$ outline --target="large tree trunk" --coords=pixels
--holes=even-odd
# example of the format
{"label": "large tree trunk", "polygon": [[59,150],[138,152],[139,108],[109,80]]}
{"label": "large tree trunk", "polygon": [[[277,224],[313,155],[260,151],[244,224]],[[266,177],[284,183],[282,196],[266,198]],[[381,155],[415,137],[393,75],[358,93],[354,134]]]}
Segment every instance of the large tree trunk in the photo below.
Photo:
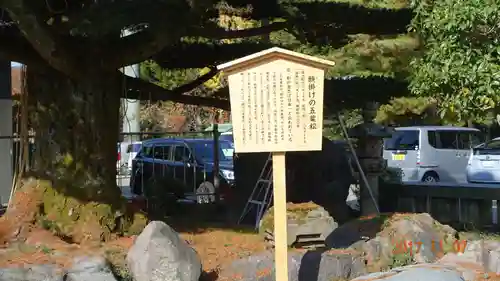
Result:
{"label": "large tree trunk", "polygon": [[43,199],[38,216],[38,222],[65,238],[69,238],[76,242],[108,240],[114,233],[139,232],[146,221],[143,216],[129,212],[116,182],[117,146],[119,122],[119,99],[122,84],[115,73],[101,73],[100,78],[101,82],[94,82],[85,83],[72,81],[56,71],[48,69],[42,73],[29,69],[28,76],[29,112],[36,136],[35,141],[36,148],[34,165],[27,174],[43,181],[38,187],[43,189]]}

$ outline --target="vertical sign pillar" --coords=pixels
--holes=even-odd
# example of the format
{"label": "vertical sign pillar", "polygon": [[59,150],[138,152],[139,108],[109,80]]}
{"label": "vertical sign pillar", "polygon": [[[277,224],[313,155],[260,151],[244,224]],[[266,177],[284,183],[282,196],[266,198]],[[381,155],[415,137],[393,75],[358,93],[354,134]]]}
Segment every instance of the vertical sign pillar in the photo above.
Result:
{"label": "vertical sign pillar", "polygon": [[235,153],[270,152],[273,156],[274,227],[275,257],[275,272],[277,281],[288,281],[286,192],[286,178],[285,153],[289,151],[317,151],[322,149],[323,107],[323,96],[324,70],[334,65],[332,62],[275,47],[218,66],[228,77]]}
{"label": "vertical sign pillar", "polygon": [[12,100],[11,77],[11,65],[9,61],[0,61],[0,207],[8,204],[10,193],[12,186],[13,178],[12,161],[13,161],[11,152],[12,142],[11,135],[12,137]]}

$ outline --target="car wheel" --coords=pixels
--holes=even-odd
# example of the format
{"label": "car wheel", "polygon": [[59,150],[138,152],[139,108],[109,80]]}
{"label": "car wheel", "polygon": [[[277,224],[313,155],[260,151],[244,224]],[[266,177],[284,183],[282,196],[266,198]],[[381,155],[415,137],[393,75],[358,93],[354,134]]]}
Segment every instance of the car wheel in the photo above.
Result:
{"label": "car wheel", "polygon": [[197,203],[200,204],[206,204],[215,202],[215,195],[210,195],[210,193],[213,194],[215,193],[215,189],[214,185],[210,182],[202,182],[196,191],[197,199]]}
{"label": "car wheel", "polygon": [[432,173],[428,173],[424,174],[424,175],[422,179],[422,182],[432,183],[433,182],[439,182],[439,178],[436,174]]}

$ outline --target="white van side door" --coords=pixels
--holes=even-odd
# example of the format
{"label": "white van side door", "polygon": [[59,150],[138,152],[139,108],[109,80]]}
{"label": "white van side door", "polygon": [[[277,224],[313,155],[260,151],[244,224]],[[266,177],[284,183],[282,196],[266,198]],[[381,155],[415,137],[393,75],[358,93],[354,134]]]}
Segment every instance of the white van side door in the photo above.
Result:
{"label": "white van side door", "polygon": [[437,143],[436,152],[438,161],[439,171],[438,171],[441,181],[446,182],[462,182],[465,178],[465,165],[462,169],[463,164],[461,162],[461,156],[460,154],[462,151],[458,149],[458,135],[459,131],[455,130],[436,130],[437,139]]}

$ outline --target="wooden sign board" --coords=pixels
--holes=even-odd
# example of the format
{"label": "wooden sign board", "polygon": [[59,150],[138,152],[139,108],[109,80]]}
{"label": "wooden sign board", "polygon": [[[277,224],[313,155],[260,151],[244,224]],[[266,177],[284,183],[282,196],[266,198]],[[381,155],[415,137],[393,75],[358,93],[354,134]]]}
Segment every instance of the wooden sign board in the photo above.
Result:
{"label": "wooden sign board", "polygon": [[333,62],[324,60],[279,48],[273,48],[218,66],[218,70],[223,70],[228,77],[230,95],[233,136],[235,144],[235,152],[239,153],[252,152],[273,152],[273,180],[275,267],[276,281],[288,281],[286,188],[286,182],[285,151],[309,151],[322,149],[323,96],[324,72],[325,68],[333,66]]}
{"label": "wooden sign board", "polygon": [[230,96],[234,144],[236,153],[260,152],[313,151],[322,149],[324,72],[325,68],[333,66],[333,62],[328,61],[279,48],[273,48],[218,66],[218,69],[223,70],[228,77]]}

